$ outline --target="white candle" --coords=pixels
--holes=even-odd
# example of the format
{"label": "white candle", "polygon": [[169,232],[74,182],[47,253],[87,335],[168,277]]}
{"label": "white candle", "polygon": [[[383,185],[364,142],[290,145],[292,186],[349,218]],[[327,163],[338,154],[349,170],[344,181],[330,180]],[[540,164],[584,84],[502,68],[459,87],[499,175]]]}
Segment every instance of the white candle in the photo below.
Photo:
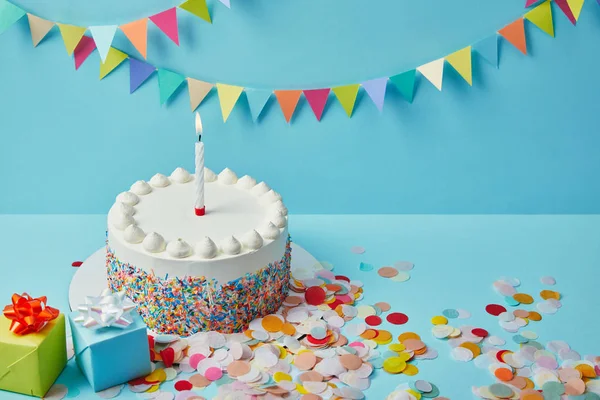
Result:
{"label": "white candle", "polygon": [[200,115],[196,112],[196,132],[199,136],[199,140],[195,146],[195,178],[196,188],[195,211],[196,215],[201,216],[205,214],[204,191],[204,145],[201,140],[202,126]]}

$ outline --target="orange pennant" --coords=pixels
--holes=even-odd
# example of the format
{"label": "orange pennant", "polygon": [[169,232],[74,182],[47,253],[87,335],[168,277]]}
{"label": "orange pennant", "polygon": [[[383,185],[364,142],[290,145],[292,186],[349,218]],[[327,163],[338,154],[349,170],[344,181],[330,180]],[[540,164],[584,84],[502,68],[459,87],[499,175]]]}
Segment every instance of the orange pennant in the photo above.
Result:
{"label": "orange pennant", "polygon": [[520,18],[498,31],[498,33],[504,37],[508,41],[525,55],[527,54],[527,50],[525,33],[524,26],[524,20]]}
{"label": "orange pennant", "polygon": [[144,18],[137,21],[131,22],[120,26],[120,28],[133,45],[140,53],[145,60],[147,56],[147,20],[148,19]]}
{"label": "orange pennant", "polygon": [[289,123],[293,115],[303,90],[275,90],[274,93],[278,101],[283,113],[286,120]]}

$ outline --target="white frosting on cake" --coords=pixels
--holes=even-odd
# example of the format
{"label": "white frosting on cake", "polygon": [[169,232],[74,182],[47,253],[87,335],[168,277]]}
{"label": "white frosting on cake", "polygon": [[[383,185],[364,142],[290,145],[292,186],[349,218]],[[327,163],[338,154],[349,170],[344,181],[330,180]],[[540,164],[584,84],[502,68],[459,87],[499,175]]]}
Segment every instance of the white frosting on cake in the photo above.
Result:
{"label": "white frosting on cake", "polygon": [[224,239],[222,243],[221,244],[221,249],[223,253],[231,255],[235,255],[240,253],[242,247],[240,242],[233,236],[227,237],[229,238]]}
{"label": "white frosting on cake", "polygon": [[129,205],[133,206],[137,204],[139,201],[139,197],[135,194],[131,192],[127,191],[128,192],[123,192],[119,194],[116,198],[116,201],[119,202]]}
{"label": "white frosting on cake", "polygon": [[[159,276],[163,277],[167,274],[171,277],[200,276],[224,282],[252,273],[283,257],[287,238],[287,211],[279,195],[263,182],[257,185],[253,177],[245,176],[238,180],[236,173],[226,168],[210,182],[212,172],[205,167],[205,192],[206,216],[195,216],[194,209],[196,187],[194,178],[184,169],[178,168],[168,177],[158,174],[151,179],[153,189],[146,183],[152,192],[139,196],[130,192],[121,193],[117,198],[125,207],[115,204],[108,215],[108,243],[118,259]],[[127,215],[131,205],[136,216]],[[176,184],[160,186],[166,180]],[[146,186],[136,183],[136,190]]]}
{"label": "white frosting on cake", "polygon": [[238,180],[237,176],[233,171],[228,168],[225,168],[218,176],[218,181],[223,184],[227,185],[231,185],[235,184]]}
{"label": "white frosting on cake", "polygon": [[155,232],[151,232],[146,236],[142,242],[142,245],[145,250],[151,253],[158,253],[164,251],[166,247],[164,238],[159,234]]}
{"label": "white frosting on cake", "polygon": [[257,183],[255,179],[247,175],[244,175],[243,177],[238,180],[237,184],[240,188],[248,190],[254,187]]}
{"label": "white frosting on cake", "polygon": [[177,183],[186,183],[191,181],[192,180],[192,176],[189,172],[184,169],[180,167],[179,167],[174,170],[170,176],[171,180]]}
{"label": "white frosting on cake", "polygon": [[262,247],[263,243],[263,239],[260,235],[256,230],[252,230],[246,234],[242,240],[244,245],[249,249],[254,250],[256,250]]}
{"label": "white frosting on cake", "polygon": [[133,216],[135,212],[135,211],[134,207],[128,204],[124,203],[120,201],[117,201],[113,206],[110,211],[111,212],[117,212],[131,216]]}
{"label": "white frosting on cake", "polygon": [[166,247],[166,251],[173,257],[178,258],[183,258],[188,257],[192,254],[192,250],[191,246],[182,239],[180,238],[175,240],[168,243]]}
{"label": "white frosting on cake", "polygon": [[131,186],[130,191],[137,195],[145,195],[151,192],[152,190],[151,186],[146,182],[142,180],[140,180],[136,182]]}
{"label": "white frosting on cake", "polygon": [[204,171],[204,175],[205,183],[209,183],[214,182],[217,180],[217,175],[211,170],[207,168],[205,168]]}
{"label": "white frosting on cake", "polygon": [[125,241],[129,243],[135,244],[140,243],[144,240],[145,236],[145,234],[142,229],[137,226],[136,224],[132,224],[125,228],[123,235]]}
{"label": "white frosting on cake", "polygon": [[156,174],[151,178],[149,182],[151,186],[158,188],[162,188],[167,186],[171,183],[170,182],[169,178],[162,174],[158,173],[159,174]]}
{"label": "white frosting on cake", "polygon": [[218,252],[218,248],[214,242],[209,237],[205,237],[205,238],[196,244],[195,250],[197,255],[202,258],[207,259],[211,259],[216,256]]}

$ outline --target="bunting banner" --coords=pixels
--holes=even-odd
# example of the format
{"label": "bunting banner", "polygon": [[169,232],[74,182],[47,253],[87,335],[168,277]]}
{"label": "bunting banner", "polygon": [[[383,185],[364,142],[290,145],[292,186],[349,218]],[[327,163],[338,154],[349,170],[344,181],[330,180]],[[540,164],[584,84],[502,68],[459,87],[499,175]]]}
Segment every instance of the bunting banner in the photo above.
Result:
{"label": "bunting banner", "polygon": [[[499,66],[499,37],[524,55],[528,54],[525,20],[549,36],[554,38],[553,2],[571,23],[575,24],[579,18],[585,0],[526,0],[527,9],[523,16],[511,22],[491,35],[442,57],[396,74],[349,84],[318,88],[296,89],[272,89],[244,87],[221,82],[208,82],[155,66],[113,47],[112,43],[119,30],[124,34],[145,61],[147,54],[148,19],[175,44],[179,45],[178,9],[188,12],[208,22],[212,22],[205,0],[188,0],[178,6],[148,17],[118,26],[114,25],[82,27],[54,22],[29,13],[6,0],[0,0],[0,33],[4,32],[23,17],[27,16],[33,47],[40,46],[54,26],[58,28],[68,55],[73,57],[76,71],[80,68],[94,51],[98,50],[100,61],[99,76],[102,80],[128,59],[130,94],[135,92],[156,73],[159,90],[159,104],[167,106],[183,86],[187,86],[190,108],[193,113],[215,90],[223,119],[225,123],[241,98],[245,96],[253,122],[264,116],[270,99],[275,99],[285,121],[291,124],[303,96],[317,121],[322,121],[329,98],[335,98],[347,116],[351,118],[355,111],[358,95],[362,89],[371,103],[381,112],[384,107],[389,85],[390,90],[395,90],[406,102],[411,103],[415,100],[417,79],[424,79],[441,92],[445,73],[455,73],[471,86],[475,83],[473,77],[473,54],[495,67]],[[220,0],[225,6],[230,7],[229,0]]]}

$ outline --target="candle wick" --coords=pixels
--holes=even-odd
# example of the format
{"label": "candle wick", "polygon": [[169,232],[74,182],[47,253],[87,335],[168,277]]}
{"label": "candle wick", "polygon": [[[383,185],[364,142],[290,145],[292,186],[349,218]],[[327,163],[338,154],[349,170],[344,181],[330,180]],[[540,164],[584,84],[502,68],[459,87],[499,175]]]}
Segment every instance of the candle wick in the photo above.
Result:
{"label": "candle wick", "polygon": [[201,142],[201,138],[202,136],[200,133],[198,137],[199,138],[198,141]]}

